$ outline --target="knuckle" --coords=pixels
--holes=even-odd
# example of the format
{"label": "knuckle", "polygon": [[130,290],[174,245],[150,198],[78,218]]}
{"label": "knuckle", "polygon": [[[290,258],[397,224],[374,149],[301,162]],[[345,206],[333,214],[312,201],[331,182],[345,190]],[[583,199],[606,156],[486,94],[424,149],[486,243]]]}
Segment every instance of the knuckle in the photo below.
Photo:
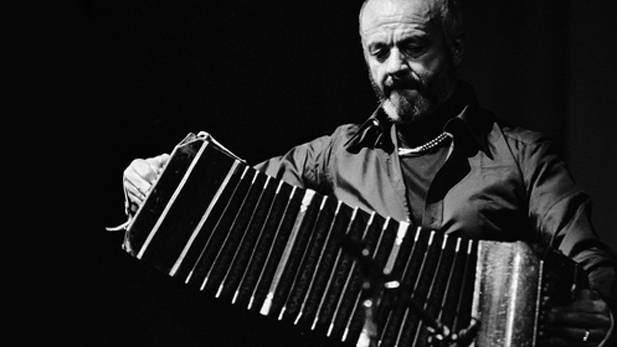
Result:
{"label": "knuckle", "polygon": [[144,166],[144,160],[142,159],[133,159],[130,164],[125,168],[124,173],[125,176],[130,176],[132,173],[137,172]]}
{"label": "knuckle", "polygon": [[133,160],[132,161],[129,166],[130,167],[137,167],[142,166],[145,162],[145,160],[141,158],[137,158]]}

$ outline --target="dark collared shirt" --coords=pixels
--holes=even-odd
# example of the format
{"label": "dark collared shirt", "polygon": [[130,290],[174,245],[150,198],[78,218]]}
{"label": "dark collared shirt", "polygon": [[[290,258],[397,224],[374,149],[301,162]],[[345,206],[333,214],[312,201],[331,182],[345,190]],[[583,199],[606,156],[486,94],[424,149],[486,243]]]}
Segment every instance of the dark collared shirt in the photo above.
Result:
{"label": "dark collared shirt", "polygon": [[[616,297],[615,272],[615,261],[610,249],[597,239],[590,222],[590,202],[588,196],[575,184],[551,141],[541,134],[508,125],[497,120],[493,114],[479,107],[472,92],[469,103],[459,115],[449,120],[444,129],[454,136],[447,160],[437,173],[428,190],[422,218],[425,227],[437,229],[449,234],[479,239],[506,241],[520,240],[553,245],[583,265],[588,272],[592,288],[599,290],[605,296]],[[310,188],[343,201],[351,206],[355,206],[403,221],[411,222],[404,181],[397,151],[396,126],[378,109],[365,123],[339,126],[332,134],[295,147],[285,155],[268,160],[256,167],[268,174],[303,188]]]}

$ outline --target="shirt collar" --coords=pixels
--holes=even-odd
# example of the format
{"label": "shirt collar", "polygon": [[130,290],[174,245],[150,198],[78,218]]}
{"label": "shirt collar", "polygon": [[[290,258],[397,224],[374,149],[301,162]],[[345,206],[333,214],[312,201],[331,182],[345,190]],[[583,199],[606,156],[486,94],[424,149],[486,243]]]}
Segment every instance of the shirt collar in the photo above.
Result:
{"label": "shirt collar", "polygon": [[394,149],[394,143],[392,137],[388,135],[392,133],[393,124],[387,117],[381,107],[378,107],[373,113],[358,129],[345,144],[348,151],[353,152],[358,152],[362,147],[377,148],[381,148],[390,154]]}
{"label": "shirt collar", "polygon": [[469,85],[469,102],[458,115],[446,123],[444,130],[452,133],[456,137],[457,135],[470,137],[488,157],[492,159],[488,140],[488,136],[492,128],[495,121],[493,114],[485,110],[480,108],[475,93]]}
{"label": "shirt collar", "polygon": [[[468,94],[468,102],[461,112],[446,123],[444,130],[453,134],[454,138],[458,136],[470,136],[474,141],[488,156],[492,158],[489,147],[487,135],[492,127],[494,120],[492,114],[480,108],[473,88],[465,82],[459,82],[458,91]],[[348,151],[353,152],[359,151],[362,147],[377,148],[381,148],[390,153],[394,150],[395,144],[395,138],[394,125],[388,118],[380,106],[373,113],[358,129],[345,144]]]}

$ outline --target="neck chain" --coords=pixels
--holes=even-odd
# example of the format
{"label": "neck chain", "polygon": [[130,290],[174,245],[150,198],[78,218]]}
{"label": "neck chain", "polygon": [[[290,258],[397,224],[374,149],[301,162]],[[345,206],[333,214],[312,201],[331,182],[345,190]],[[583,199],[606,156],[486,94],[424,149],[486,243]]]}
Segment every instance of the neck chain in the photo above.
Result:
{"label": "neck chain", "polygon": [[402,157],[411,157],[418,156],[430,149],[435,147],[445,140],[453,136],[449,133],[444,131],[439,135],[435,138],[428,142],[420,146],[412,148],[398,148],[398,155]]}

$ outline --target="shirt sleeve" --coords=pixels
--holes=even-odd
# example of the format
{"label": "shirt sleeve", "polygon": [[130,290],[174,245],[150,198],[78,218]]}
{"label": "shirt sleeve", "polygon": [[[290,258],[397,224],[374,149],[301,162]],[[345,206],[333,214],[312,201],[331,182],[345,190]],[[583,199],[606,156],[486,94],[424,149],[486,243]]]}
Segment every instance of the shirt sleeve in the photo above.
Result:
{"label": "shirt sleeve", "polygon": [[323,136],[314,140],[295,147],[283,155],[272,158],[256,165],[255,168],[264,173],[278,179],[301,188],[309,188],[318,190],[325,180],[325,169],[331,151],[332,143],[332,136]]}
{"label": "shirt sleeve", "polygon": [[591,223],[591,202],[589,196],[577,186],[563,161],[559,157],[555,145],[545,138],[538,138],[536,142],[527,146],[523,152],[525,157],[521,167],[526,182],[530,217],[541,239],[548,244],[552,245],[577,262],[584,268],[588,275],[591,289],[597,290],[606,299],[614,305],[617,298],[616,269],[617,259],[613,250],[599,239]]}

